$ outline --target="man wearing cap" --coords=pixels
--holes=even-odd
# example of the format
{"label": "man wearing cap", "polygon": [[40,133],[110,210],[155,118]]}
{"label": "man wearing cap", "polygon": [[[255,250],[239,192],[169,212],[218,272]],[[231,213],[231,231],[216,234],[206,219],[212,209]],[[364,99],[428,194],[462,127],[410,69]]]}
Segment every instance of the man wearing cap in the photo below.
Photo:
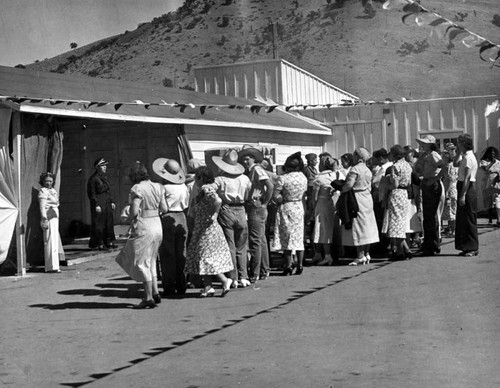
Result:
{"label": "man wearing cap", "polygon": [[267,206],[272,197],[274,186],[267,173],[258,163],[262,163],[263,155],[261,151],[255,148],[248,146],[243,146],[238,155],[239,159],[244,166],[252,186],[249,200],[246,206],[248,225],[248,243],[251,262],[250,280],[252,283],[256,281],[260,278],[266,279],[270,271],[269,264],[269,259],[266,235]]}
{"label": "man wearing cap", "polygon": [[184,295],[186,291],[186,277],[184,271],[186,259],[186,244],[188,229],[185,212],[189,204],[189,192],[185,183],[186,177],[184,172],[178,162],[174,159],[158,158],[153,163],[153,170],[163,181],[165,199],[168,207],[168,212],[161,215],[161,219],[163,234],[163,239],[159,251],[162,280],[162,284],[164,296]]}
{"label": "man wearing cap", "polygon": [[442,193],[442,186],[439,177],[440,170],[446,165],[437,151],[436,141],[433,135],[425,135],[420,139],[416,139],[422,149],[419,158],[415,164],[415,171],[421,180],[422,203],[423,213],[423,225],[424,239],[422,247],[422,254],[425,256],[432,256],[437,253],[440,253],[439,222],[438,212],[437,212]]}
{"label": "man wearing cap", "polygon": [[114,242],[115,238],[114,229],[113,212],[115,208],[115,204],[110,193],[110,188],[106,174],[107,167],[108,163],[105,159],[101,157],[94,162],[95,172],[89,179],[87,183],[87,193],[90,200],[91,218],[91,229],[89,245],[91,249],[103,250],[109,248],[116,248]]}
{"label": "man wearing cap", "polygon": [[223,202],[219,212],[218,221],[222,228],[231,252],[234,269],[225,275],[233,280],[232,284],[236,286],[238,283],[244,287],[250,285],[247,269],[248,260],[247,255],[247,248],[248,228],[244,206],[250,195],[251,185],[249,178],[243,174],[245,168],[238,161],[238,152],[234,149],[228,149],[222,157],[218,156],[212,156],[212,160],[219,170],[219,174],[215,179],[215,184],[217,187],[217,193]]}

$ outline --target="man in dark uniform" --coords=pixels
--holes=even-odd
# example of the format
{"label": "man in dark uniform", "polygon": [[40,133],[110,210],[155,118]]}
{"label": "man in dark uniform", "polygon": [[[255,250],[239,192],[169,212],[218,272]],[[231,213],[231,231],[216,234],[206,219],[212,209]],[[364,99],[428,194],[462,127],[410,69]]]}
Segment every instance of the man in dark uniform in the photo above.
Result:
{"label": "man in dark uniform", "polygon": [[114,231],[113,212],[115,208],[115,204],[110,193],[110,189],[106,174],[107,166],[108,162],[103,158],[99,158],[93,163],[96,171],[89,179],[87,185],[87,192],[90,200],[91,216],[91,232],[89,246],[92,249],[104,250],[110,248],[117,248],[114,243],[115,237]]}

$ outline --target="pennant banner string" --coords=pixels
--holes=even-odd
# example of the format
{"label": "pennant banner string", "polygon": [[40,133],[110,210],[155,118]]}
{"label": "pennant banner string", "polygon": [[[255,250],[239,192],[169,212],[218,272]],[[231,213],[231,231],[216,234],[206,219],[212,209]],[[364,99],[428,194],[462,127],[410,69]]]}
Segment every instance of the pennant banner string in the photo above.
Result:
{"label": "pennant banner string", "polygon": [[433,33],[441,38],[448,37],[450,43],[461,34],[466,34],[467,36],[463,37],[462,42],[467,48],[474,47],[479,47],[479,56],[482,61],[487,61],[484,56],[485,52],[491,51],[488,59],[492,62],[492,66],[499,67],[500,53],[500,45],[489,40],[441,15],[424,7],[417,0],[387,0],[383,5],[383,9],[389,10],[397,6],[403,6],[402,10],[407,13],[401,18],[404,25],[410,16],[415,16],[414,22],[419,26],[427,25],[433,28]]}

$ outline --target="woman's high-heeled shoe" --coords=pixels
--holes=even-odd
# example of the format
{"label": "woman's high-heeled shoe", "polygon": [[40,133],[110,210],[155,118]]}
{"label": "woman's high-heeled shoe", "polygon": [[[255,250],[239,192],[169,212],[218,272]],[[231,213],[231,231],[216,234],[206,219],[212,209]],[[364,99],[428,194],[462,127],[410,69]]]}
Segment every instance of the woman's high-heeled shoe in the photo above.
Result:
{"label": "woman's high-heeled shoe", "polygon": [[231,284],[233,283],[233,280],[229,278],[228,279],[225,285],[223,285],[223,290],[221,294],[221,297],[225,297],[229,292],[231,288]]}
{"label": "woman's high-heeled shoe", "polygon": [[293,271],[292,267],[289,267],[285,269],[282,274],[284,276],[291,276]]}
{"label": "woman's high-heeled shoe", "polygon": [[365,265],[367,260],[366,257],[362,257],[364,258],[359,258],[354,260],[347,265],[352,266]]}
{"label": "woman's high-heeled shoe", "polygon": [[406,261],[407,260],[411,260],[413,258],[413,254],[412,251],[408,250],[410,251],[407,251],[404,253]]}
{"label": "woman's high-heeled shoe", "polygon": [[365,257],[366,261],[365,264],[369,264],[371,260],[371,256],[368,254],[366,254]]}
{"label": "woman's high-heeled shoe", "polygon": [[198,297],[200,298],[213,297],[215,295],[215,291],[212,287],[208,289],[205,289],[200,293]]}
{"label": "woman's high-heeled shoe", "polygon": [[159,293],[155,294],[153,294],[153,300],[156,304],[160,304],[161,302],[161,297]]}
{"label": "woman's high-heeled shoe", "polygon": [[298,266],[295,272],[295,275],[301,275],[303,272],[303,266]]}
{"label": "woman's high-heeled shoe", "polygon": [[142,300],[141,303],[133,307],[135,309],[140,309],[153,308],[157,307],[156,303],[152,299],[150,300]]}

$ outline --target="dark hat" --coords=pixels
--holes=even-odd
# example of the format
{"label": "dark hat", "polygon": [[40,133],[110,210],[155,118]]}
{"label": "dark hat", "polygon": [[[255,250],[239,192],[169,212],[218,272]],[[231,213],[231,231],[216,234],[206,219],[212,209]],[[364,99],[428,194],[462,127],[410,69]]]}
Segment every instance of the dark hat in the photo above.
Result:
{"label": "dark hat", "polygon": [[389,155],[388,151],[384,148],[382,148],[373,152],[373,157],[376,158],[387,158]]}
{"label": "dark hat", "polygon": [[162,178],[172,183],[176,184],[180,184],[184,183],[186,179],[185,174],[181,167],[177,161],[173,159],[161,158],[157,158],[153,163],[152,168],[155,173]]}
{"label": "dark hat", "polygon": [[305,155],[305,157],[307,161],[311,161],[315,159],[317,159],[317,155],[314,153],[309,153]]}
{"label": "dark hat", "polygon": [[398,160],[404,158],[404,157],[406,154],[406,152],[403,146],[399,145],[394,145],[394,146],[390,148],[390,152],[393,157]]}
{"label": "dark hat", "polygon": [[345,180],[341,179],[336,179],[331,182],[331,187],[335,189],[336,190],[341,191],[344,184],[345,184]]}
{"label": "dark hat", "polygon": [[103,165],[107,165],[108,163],[104,158],[100,157],[101,158],[96,159],[94,163],[94,167],[103,166]]}
{"label": "dark hat", "polygon": [[245,170],[243,166],[238,163],[238,154],[236,150],[231,148],[226,151],[222,157],[218,156],[212,156],[212,161],[223,171],[229,174],[234,175],[241,175]]}
{"label": "dark hat", "polygon": [[252,146],[248,145],[243,145],[241,149],[238,153],[238,159],[240,160],[245,156],[249,155],[250,156],[254,159],[256,163],[260,163],[263,159],[264,157],[262,152],[258,149]]}
{"label": "dark hat", "polygon": [[303,163],[302,159],[301,152],[299,151],[287,157],[287,158],[284,164],[284,167],[291,169],[295,169],[303,167]]}

